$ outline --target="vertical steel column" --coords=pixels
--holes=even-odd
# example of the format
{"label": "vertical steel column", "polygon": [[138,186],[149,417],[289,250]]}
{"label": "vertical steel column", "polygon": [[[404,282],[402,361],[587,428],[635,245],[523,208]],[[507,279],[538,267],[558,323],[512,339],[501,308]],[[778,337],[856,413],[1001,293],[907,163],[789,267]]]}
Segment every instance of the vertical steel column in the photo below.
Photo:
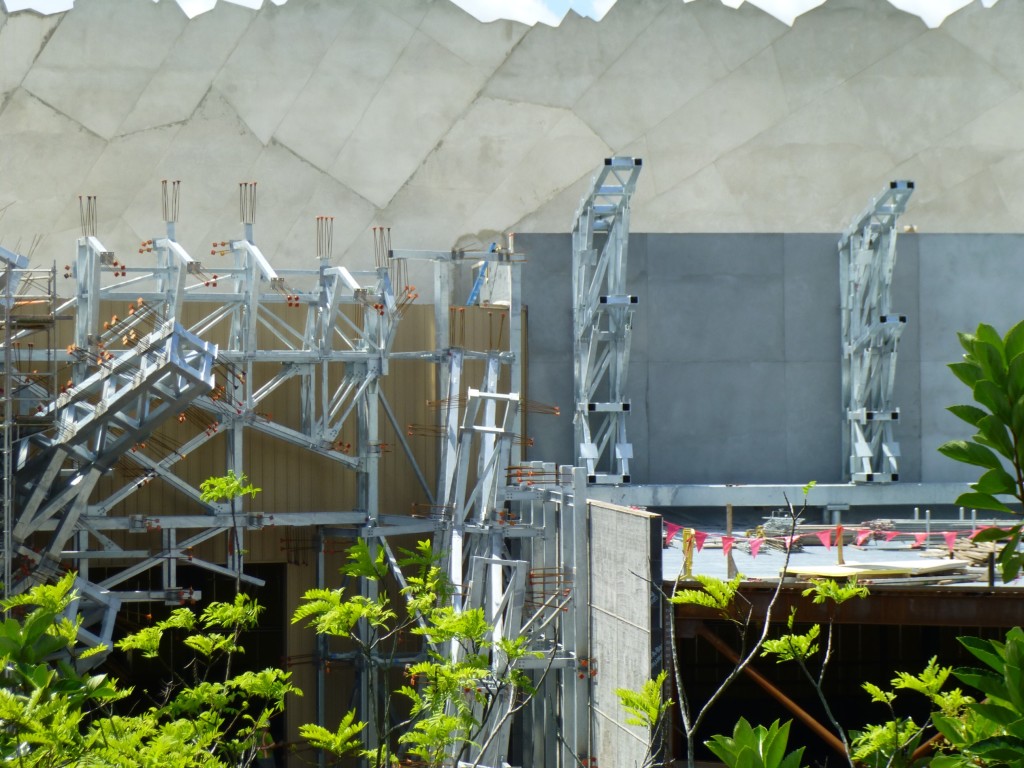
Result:
{"label": "vertical steel column", "polygon": [[[14,272],[12,259],[4,258],[5,269],[4,276],[4,321],[3,378],[4,386],[3,397],[4,403],[3,428],[3,598],[7,599],[11,588],[13,548],[12,544],[14,491],[13,470],[13,432],[14,426],[12,356],[12,330],[13,288]],[[0,256],[7,256],[4,252],[0,250]]]}
{"label": "vertical steel column", "polygon": [[585,468],[573,468],[571,504],[563,498],[560,517],[561,559],[568,573],[572,574],[572,599],[568,605],[568,614],[563,620],[563,645],[575,663],[560,670],[563,756],[562,765],[576,765],[592,755],[591,720],[591,679],[580,662],[590,659],[590,590],[589,515],[587,495],[588,473]]}
{"label": "vertical steel column", "polygon": [[112,256],[95,237],[90,235],[78,238],[75,271],[77,282],[77,308],[75,322],[75,344],[78,349],[86,351],[91,354],[83,354],[73,366],[73,379],[76,384],[86,379],[89,374],[89,359],[95,350],[95,342],[99,335],[100,316],[101,260]]}
{"label": "vertical steel column", "polygon": [[[509,273],[509,284],[510,288],[508,318],[509,334],[508,351],[510,355],[509,367],[510,383],[510,391],[518,393],[526,400],[526,391],[524,377],[522,327],[522,260],[515,258],[514,245],[514,235],[509,234],[507,244],[509,258],[508,262],[500,262],[493,265],[496,269],[507,269]],[[516,465],[522,461],[522,448],[514,440],[511,449],[510,463]],[[520,415],[515,426],[516,432],[522,432]]]}
{"label": "vertical steel column", "polygon": [[907,320],[906,315],[891,313],[891,284],[896,257],[896,221],[905,209],[914,188],[913,181],[893,181],[844,232],[839,240],[842,349],[842,394],[846,425],[843,431],[844,478],[856,482],[891,482],[899,479],[899,446],[893,436],[893,424],[899,419],[899,409],[892,404],[898,342]]}
{"label": "vertical steel column", "polygon": [[[574,420],[577,464],[586,467],[588,482],[606,484],[630,482],[629,462],[632,457],[632,446],[627,437],[626,418],[631,406],[626,393],[633,307],[638,303],[637,296],[625,293],[629,229],[629,209],[642,161],[626,157],[609,158],[595,177],[590,191],[582,199],[573,230],[574,352],[575,408]],[[598,249],[594,235],[604,235],[603,245]]]}

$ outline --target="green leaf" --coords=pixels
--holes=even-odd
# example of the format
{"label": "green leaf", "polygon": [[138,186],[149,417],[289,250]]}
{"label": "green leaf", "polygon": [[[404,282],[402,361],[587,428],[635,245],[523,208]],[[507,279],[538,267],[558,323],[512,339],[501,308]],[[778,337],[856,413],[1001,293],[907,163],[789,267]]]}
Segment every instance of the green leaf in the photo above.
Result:
{"label": "green leaf", "polygon": [[382,580],[388,571],[385,562],[385,549],[377,544],[373,544],[374,554],[371,554],[370,545],[368,539],[360,539],[348,549],[346,556],[347,563],[341,568],[341,572],[345,575],[356,578],[363,578],[378,581]]}
{"label": "green leaf", "polygon": [[866,598],[869,594],[868,588],[858,584],[857,576],[850,576],[843,585],[832,579],[820,579],[812,580],[812,584],[802,592],[803,597],[813,596],[812,603],[817,604],[823,604],[830,600],[838,605],[855,598]]}
{"label": "green leaf", "polygon": [[[243,593],[238,593],[232,603],[216,601],[209,604],[202,613],[201,618],[203,626],[207,628],[216,627],[232,630],[243,630],[252,628],[256,626],[260,615],[264,609],[255,599]],[[181,620],[188,622],[185,617],[181,615]]]}
{"label": "green leaf", "polygon": [[664,698],[663,693],[667,673],[663,670],[656,678],[645,681],[639,691],[620,688],[615,691],[621,705],[629,716],[626,720],[627,724],[644,727],[653,733],[661,726],[665,714],[673,702]]}
{"label": "green leaf", "polygon": [[985,378],[989,380],[998,387],[1001,392],[1005,392],[1005,386],[1007,379],[1007,365],[1003,356],[1001,339],[998,347],[991,343],[979,340],[975,342],[973,355],[981,367]]}
{"label": "green leaf", "polygon": [[1011,736],[1002,735],[992,737],[978,742],[972,745],[972,751],[987,761],[994,762],[1004,762],[1019,765],[1024,757],[1024,739]]}
{"label": "green leaf", "polygon": [[1001,676],[993,671],[977,668],[960,667],[953,672],[958,679],[990,696],[1002,698],[1006,697],[1005,687]]}
{"label": "green leaf", "polygon": [[938,448],[939,452],[952,459],[965,463],[992,469],[1003,467],[997,456],[988,448],[979,444],[962,440],[953,440],[945,443]]}
{"label": "green leaf", "polygon": [[1012,535],[1012,529],[1004,529],[996,527],[989,527],[977,531],[972,537],[973,541],[982,543],[1006,540]]}
{"label": "green leaf", "polygon": [[981,368],[975,363],[965,360],[965,361],[949,364],[948,366],[954,374],[959,379],[973,391],[974,387],[983,375]]}
{"label": "green leaf", "polygon": [[301,725],[299,731],[300,735],[316,748],[326,750],[339,757],[355,752],[362,747],[360,736],[367,723],[355,720],[355,710],[350,710],[342,719],[336,731],[332,732],[318,725],[309,724]]}
{"label": "green leaf", "polygon": [[1017,722],[1021,719],[1021,713],[1000,705],[982,702],[970,704],[971,709],[980,715],[1004,727],[1007,727]]}
{"label": "green leaf", "polygon": [[1018,399],[1024,394],[1024,354],[1020,354],[1011,359],[1008,365],[1006,387],[1007,393],[1012,402]]}
{"label": "green leaf", "polygon": [[806,633],[800,634],[791,632],[783,635],[777,639],[765,639],[761,653],[762,656],[777,655],[777,664],[786,661],[805,661],[820,650],[817,641],[820,634],[820,625],[814,623]]}
{"label": "green leaf", "polygon": [[994,327],[988,324],[980,323],[977,328],[974,335],[975,339],[974,345],[976,350],[979,343],[989,346],[993,349],[998,357],[1002,360],[1006,360],[1003,338]]}
{"label": "green leaf", "polygon": [[789,722],[783,725],[776,721],[767,729],[763,726],[752,727],[742,716],[735,725],[732,736],[716,735],[704,742],[708,749],[720,759],[729,768],[797,768],[802,760],[803,746],[786,755],[784,754],[789,734]]}
{"label": "green leaf", "polygon": [[991,413],[1007,424],[1012,420],[1012,411],[1009,397],[1003,386],[998,382],[983,377],[974,386],[972,393],[975,401],[988,408]]}
{"label": "green leaf", "polygon": [[1003,338],[1003,344],[1006,360],[1011,361],[1024,353],[1024,319],[1009,329]]}
{"label": "green leaf", "polygon": [[247,478],[244,474],[236,475],[233,470],[229,470],[225,476],[211,477],[200,483],[201,499],[206,502],[219,502],[228,501],[243,495],[254,497],[261,490],[248,483]]}
{"label": "green leaf", "polygon": [[977,483],[971,485],[977,492],[991,496],[998,495],[1014,495],[1017,490],[1016,482],[1013,476],[1012,476],[1001,467],[996,469],[992,469],[984,473]]}
{"label": "green leaf", "polygon": [[159,649],[163,634],[162,630],[157,626],[143,628],[137,632],[121,639],[116,642],[116,647],[122,650],[140,650],[145,658],[156,658],[159,654]]}
{"label": "green leaf", "polygon": [[872,701],[876,703],[891,704],[897,695],[893,692],[884,691],[878,686],[870,682],[866,682],[861,685],[869,695]]}
{"label": "green leaf", "polygon": [[1003,659],[1004,645],[997,641],[970,636],[962,636],[957,638],[958,642],[973,656],[987,665],[993,670],[998,671],[1002,670],[1004,663]]}
{"label": "green leaf", "polygon": [[962,747],[965,743],[966,738],[965,729],[965,724],[961,718],[956,718],[943,715],[932,715],[932,722],[935,727],[950,744],[956,747]]}
{"label": "green leaf", "polygon": [[975,436],[975,440],[995,450],[1011,462],[1015,459],[1015,447],[1006,426],[1008,422],[991,415],[981,419],[978,426],[979,434]]}
{"label": "green leaf", "polygon": [[739,574],[729,582],[697,573],[694,577],[704,589],[700,590],[681,589],[677,591],[669,601],[676,604],[698,605],[716,610],[723,614],[728,614],[744,576]]}
{"label": "green leaf", "polygon": [[946,409],[976,429],[981,419],[988,415],[985,411],[972,405],[961,404],[950,406]]}
{"label": "green leaf", "polygon": [[988,494],[978,493],[966,493],[960,495],[953,504],[969,508],[985,509],[995,511],[1014,513],[1012,509],[1002,502]]}
{"label": "green leaf", "polygon": [[974,346],[977,340],[976,335],[964,332],[957,332],[956,334],[959,342],[968,355],[973,356]]}

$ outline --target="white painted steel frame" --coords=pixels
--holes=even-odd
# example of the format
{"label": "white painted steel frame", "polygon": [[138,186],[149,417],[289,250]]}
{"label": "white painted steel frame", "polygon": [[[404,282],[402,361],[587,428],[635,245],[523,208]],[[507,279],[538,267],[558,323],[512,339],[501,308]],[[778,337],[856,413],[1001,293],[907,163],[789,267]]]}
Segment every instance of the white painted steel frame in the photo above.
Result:
{"label": "white painted steel frame", "polygon": [[630,405],[626,392],[633,312],[638,298],[626,292],[630,202],[641,168],[642,160],[628,157],[613,157],[605,160],[578,209],[573,230],[573,330],[575,401],[574,426],[577,465],[587,467],[588,482],[593,484],[630,483],[629,463],[632,457],[632,446],[627,437],[626,423]]}
{"label": "white painted steel frame", "polygon": [[891,285],[896,258],[897,220],[904,211],[914,188],[913,181],[893,181],[844,232],[839,240],[842,350],[842,399],[846,424],[843,431],[844,478],[857,482],[891,482],[899,479],[899,444],[895,439],[893,425],[899,418],[899,410],[892,402],[899,339],[907,320],[906,316],[891,311]]}

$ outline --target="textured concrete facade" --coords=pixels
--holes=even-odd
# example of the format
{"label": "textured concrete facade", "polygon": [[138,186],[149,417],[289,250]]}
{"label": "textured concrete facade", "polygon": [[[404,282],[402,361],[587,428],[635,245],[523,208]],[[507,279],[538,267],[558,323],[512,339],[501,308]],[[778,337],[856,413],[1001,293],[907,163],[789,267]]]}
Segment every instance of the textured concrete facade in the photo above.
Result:
{"label": "textured concrete facade", "polygon": [[196,255],[237,231],[236,181],[261,182],[257,238],[277,266],[289,266],[311,260],[315,215],[337,215],[336,253],[352,265],[369,261],[371,224],[393,225],[395,246],[440,248],[491,240],[494,231],[567,232],[581,192],[599,159],[612,153],[642,156],[648,165],[637,198],[634,232],[835,232],[887,179],[913,178],[919,186],[908,220],[928,232],[1015,232],[1024,213],[1024,139],[1018,128],[1024,113],[1024,54],[1016,40],[1024,19],[1022,4],[970,5],[933,30],[882,0],[833,0],[786,25],[749,4],[735,11],[711,1],[637,0],[617,3],[601,23],[571,15],[557,28],[502,22],[481,24],[446,0],[296,0],[256,12],[226,3],[190,21],[174,4],[92,0],[65,14],[43,17],[25,11],[0,18],[0,241],[25,250],[40,235],[37,262],[65,261],[78,227],[77,194],[99,194],[100,234],[107,245],[126,255],[159,230],[159,180],[183,180],[181,242]]}
{"label": "textured concrete facade", "polygon": [[[837,235],[684,235],[632,235],[629,250],[629,291],[640,298],[634,322],[628,391],[633,404],[628,426],[635,457],[631,467],[634,483],[796,483],[841,481],[841,368]],[[941,456],[935,449],[946,440],[968,438],[971,429],[945,410],[951,404],[971,401],[970,394],[945,366],[963,355],[955,334],[987,322],[1003,333],[1024,316],[1018,290],[1024,275],[1024,235],[900,235],[891,308],[909,319],[900,341],[894,403],[902,412],[895,430],[902,451],[900,478],[913,483],[977,480],[976,470]],[[526,235],[518,240],[531,259],[523,280],[529,321],[529,397],[572,412],[571,247],[568,236]],[[532,419],[529,424],[535,458],[571,463],[574,453],[571,418]]]}
{"label": "textured concrete facade", "polygon": [[[100,239],[130,263],[139,242],[160,232],[159,181],[183,180],[180,240],[199,259],[211,242],[238,235],[237,181],[259,181],[256,240],[277,267],[313,264],[314,216],[336,215],[336,260],[359,268],[371,263],[371,225],[391,225],[396,248],[442,248],[486,244],[500,231],[517,230],[531,262],[525,271],[531,318],[531,398],[571,402],[569,236],[572,216],[596,166],[608,154],[632,154],[646,161],[633,206],[631,260],[642,304],[636,318],[633,376],[635,480],[649,482],[793,482],[838,480],[840,460],[837,233],[890,178],[912,178],[918,185],[905,218],[923,234],[901,240],[894,307],[910,316],[897,374],[905,480],[967,479],[933,450],[945,438],[962,434],[944,407],[963,398],[943,365],[959,354],[953,332],[986,320],[1004,328],[1017,319],[1018,236],[1024,216],[1024,52],[1017,43],[1024,4],[970,5],[933,30],[882,0],[831,0],[787,26],[748,4],[734,12],[717,2],[619,1],[600,24],[571,14],[559,28],[478,22],[446,0],[296,0],[256,12],[226,3],[190,21],[174,4],[92,0],[63,15],[0,14],[0,244],[25,251],[38,236],[35,263],[68,262],[79,227],[78,194],[99,195]],[[572,461],[568,419],[553,429],[536,419],[539,458]]]}

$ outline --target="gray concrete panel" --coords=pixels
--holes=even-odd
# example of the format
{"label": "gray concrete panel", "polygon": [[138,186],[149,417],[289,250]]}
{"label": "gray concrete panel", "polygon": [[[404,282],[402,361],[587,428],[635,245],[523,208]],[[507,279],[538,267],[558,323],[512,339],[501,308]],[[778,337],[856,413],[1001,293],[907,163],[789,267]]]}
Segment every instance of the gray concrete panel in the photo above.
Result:
{"label": "gray concrete panel", "polygon": [[842,438],[840,368],[838,360],[827,362],[790,362],[786,364],[783,396],[785,405],[785,426],[783,435],[785,476],[797,483],[802,476],[804,482],[840,482],[842,470],[841,443]]}
{"label": "gray concrete panel", "polygon": [[[650,449],[651,415],[648,405],[649,397],[649,386],[651,375],[646,365],[630,364],[627,393],[632,407],[626,424],[629,440],[632,445],[634,457],[630,464],[631,477],[640,478],[650,477],[650,469],[651,453]],[[657,413],[655,412],[655,424]]]}
{"label": "gray concrete panel", "polygon": [[526,263],[522,271],[523,303],[530,311],[529,340],[530,357],[568,357],[571,372],[572,338],[572,241],[570,235],[533,235],[516,235],[516,249],[525,255]]}
{"label": "gray concrete panel", "polygon": [[893,396],[894,405],[900,409],[900,418],[893,428],[895,441],[899,444],[901,453],[899,464],[900,481],[911,482],[921,482],[922,450],[922,439],[921,363],[904,354],[905,345],[901,344]]}
{"label": "gray concrete panel", "polygon": [[1024,315],[1020,293],[1021,282],[1024,277],[1024,235],[920,235],[921,326],[927,330],[921,341],[921,357],[923,361],[948,363],[960,358],[962,350],[956,338],[957,331],[972,331],[983,321],[1003,333]]}
{"label": "gray concrete panel", "polygon": [[656,315],[652,320],[650,351],[652,360],[663,361],[680,360],[688,362],[711,361],[764,361],[780,362],[784,359],[783,278],[779,275],[749,277],[724,274],[698,275],[678,280],[660,279],[652,281],[650,302]]}
{"label": "gray concrete panel", "polygon": [[649,482],[667,482],[671,476],[688,483],[729,482],[774,482],[785,475],[785,365],[780,363],[706,362],[702,363],[652,362],[649,369],[649,444],[651,468]]}
{"label": "gray concrete panel", "polygon": [[649,268],[650,261],[647,255],[649,236],[641,234],[629,237],[627,269],[627,292],[638,297],[639,302],[632,317],[631,357],[642,360],[648,358],[650,347],[650,329],[654,329],[657,334],[659,327],[659,307],[652,302],[650,287],[651,272]]}
{"label": "gray concrete panel", "polygon": [[[524,456],[530,460],[540,460],[560,464],[575,464],[576,451],[573,445],[573,377],[571,360],[567,363],[566,359],[531,358],[528,367],[528,399],[547,404],[556,405],[562,410],[559,416],[536,415],[530,414],[527,418],[527,435],[534,440],[534,445],[525,449]],[[638,446],[642,451],[647,448]]]}
{"label": "gray concrete panel", "polygon": [[[629,428],[634,449],[633,482],[836,482],[842,467],[838,260],[835,235],[799,234],[779,236],[668,235],[633,235],[630,255],[631,291],[640,296],[630,370],[630,396],[635,406]],[[1024,246],[1021,236],[945,236],[902,234],[899,239],[891,308],[909,317],[899,347],[894,402],[902,414],[894,433],[901,450],[901,476],[906,483],[975,480],[973,470],[953,464],[935,451],[943,441],[970,435],[944,408],[971,398],[945,366],[961,354],[954,332],[986,320],[1005,332],[1018,313],[1015,276]],[[530,397],[572,406],[571,336],[567,329],[571,322],[568,266],[570,246],[567,236],[530,235],[521,239],[529,248],[529,265],[524,274],[525,300],[530,306]],[[540,426],[535,436],[571,452],[571,416]],[[549,459],[538,446],[530,455]]]}
{"label": "gray concrete panel", "polygon": [[665,662],[661,594],[654,585],[660,577],[662,562],[662,517],[642,511],[619,508],[588,502],[590,559],[591,648],[597,668],[592,683],[593,742],[603,764],[615,766],[636,766],[642,763],[646,747],[645,734],[641,728],[625,725],[626,715],[619,704],[616,689],[636,690],[662,670]]}
{"label": "gray concrete panel", "polygon": [[782,274],[783,265],[780,259],[785,241],[783,235],[742,233],[725,235],[712,234],[666,235],[648,234],[647,253],[652,266],[657,265],[658,273],[650,273],[653,280],[672,280],[700,275],[711,276],[724,274],[750,276],[777,276]]}
{"label": "gray concrete panel", "polygon": [[930,482],[976,481],[982,472],[977,468],[954,461],[940,454],[937,449],[945,441],[957,439],[969,439],[975,430],[946,410],[949,405],[972,402],[971,395],[965,386],[959,382],[944,363],[922,362],[921,367],[921,397],[926,406],[923,410],[920,446],[922,461],[922,481]]}
{"label": "gray concrete panel", "polygon": [[838,365],[840,346],[839,290],[837,237],[828,235],[785,235],[784,240],[784,303],[785,359],[789,362],[830,361]]}

